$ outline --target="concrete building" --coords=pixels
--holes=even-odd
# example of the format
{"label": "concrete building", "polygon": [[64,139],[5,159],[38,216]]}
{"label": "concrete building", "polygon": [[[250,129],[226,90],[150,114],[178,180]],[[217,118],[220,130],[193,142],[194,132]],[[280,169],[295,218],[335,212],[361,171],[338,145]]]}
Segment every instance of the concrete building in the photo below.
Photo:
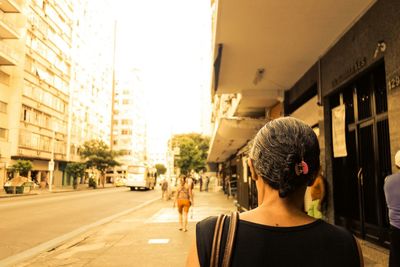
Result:
{"label": "concrete building", "polygon": [[[3,13],[0,30],[1,37],[0,48],[2,55],[0,76],[2,89],[0,93],[1,112],[0,127],[1,172],[0,185],[5,183],[6,168],[18,159],[32,160],[33,168],[29,176],[45,185],[50,182],[49,162],[54,158],[54,179],[52,185],[59,186],[64,184],[63,171],[68,160],[76,160],[76,146],[83,140],[81,136],[73,136],[76,132],[71,125],[78,127],[90,126],[81,132],[85,138],[107,138],[111,107],[107,115],[103,108],[107,106],[107,101],[100,109],[98,100],[94,106],[92,101],[88,101],[94,98],[107,100],[107,95],[111,96],[111,63],[108,59],[113,52],[101,51],[99,47],[84,42],[94,36],[85,36],[84,32],[91,32],[112,47],[113,41],[105,34],[113,34],[111,23],[109,32],[104,25],[93,23],[97,28],[82,26],[91,21],[88,17],[94,17],[101,12],[92,8],[105,6],[99,2],[88,7],[90,1],[68,0],[53,1],[37,0],[15,1],[1,1],[0,9]],[[79,54],[80,46],[91,46],[91,58],[85,61],[87,55]],[[80,77],[82,69],[86,70],[86,83]],[[79,14],[82,9],[86,14]],[[70,144],[76,145],[71,150]],[[105,53],[102,58],[99,53]],[[96,113],[95,109],[102,111]]]}
{"label": "concrete building", "polygon": [[112,101],[111,102],[113,83],[113,61],[114,39],[114,17],[111,15],[98,17],[106,10],[113,10],[109,0],[98,1],[82,0],[74,0],[74,6],[76,6],[74,13],[74,26],[72,56],[72,77],[70,86],[69,133],[70,138],[67,147],[67,157],[68,161],[79,161],[78,148],[86,141],[93,139],[101,139],[110,145]]}
{"label": "concrete building", "polygon": [[136,69],[132,69],[124,72],[122,70],[117,77],[117,81],[115,89],[114,102],[112,144],[113,149],[121,152],[123,154],[117,159],[122,163],[126,165],[143,164],[147,162],[147,136],[146,113],[146,98],[144,88],[141,79],[140,71]]}
{"label": "concrete building", "polygon": [[[241,209],[251,209],[257,205],[255,188],[248,174],[248,169],[245,163],[252,137],[263,124],[253,121],[257,118],[266,121],[284,115],[291,115],[307,122],[316,132],[320,141],[322,170],[331,190],[328,202],[327,220],[346,227],[358,236],[384,246],[388,244],[388,220],[383,191],[383,179],[395,170],[392,158],[400,146],[400,127],[398,121],[400,110],[399,54],[400,40],[398,35],[400,2],[395,0],[333,1],[324,1],[316,5],[314,1],[289,2],[256,1],[251,5],[238,1],[211,0],[213,11],[213,25],[214,67],[212,84],[214,129],[208,161],[219,163],[219,174],[228,193],[232,193],[238,200]],[[343,126],[344,131],[333,131],[336,126]],[[340,109],[345,120],[335,115]]]}
{"label": "concrete building", "polygon": [[2,1],[2,5],[0,5],[1,18],[0,21],[0,108],[0,186],[4,185],[7,175],[7,167],[9,167],[11,155],[16,153],[15,145],[18,141],[18,130],[20,119],[19,114],[14,112],[14,102],[21,106],[21,99],[23,82],[21,77],[23,76],[23,57],[25,49],[25,45],[22,34],[26,19],[26,16],[22,14],[24,3],[20,1]]}

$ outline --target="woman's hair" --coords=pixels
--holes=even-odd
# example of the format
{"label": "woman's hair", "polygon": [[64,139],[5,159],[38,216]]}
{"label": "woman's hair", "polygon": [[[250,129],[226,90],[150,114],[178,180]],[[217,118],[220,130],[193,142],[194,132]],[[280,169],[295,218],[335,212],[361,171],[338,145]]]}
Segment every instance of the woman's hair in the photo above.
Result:
{"label": "woman's hair", "polygon": [[186,176],[182,174],[181,176],[180,174],[180,178],[181,184],[182,182],[185,183],[187,178]]}
{"label": "woman's hair", "polygon": [[311,185],[320,167],[319,156],[320,151],[317,137],[313,130],[306,124],[300,120],[290,117],[284,117],[268,122],[257,134],[254,140],[253,146],[250,152],[250,159],[252,160],[255,171],[264,181],[274,189],[279,190],[279,196],[283,198],[305,185]]}

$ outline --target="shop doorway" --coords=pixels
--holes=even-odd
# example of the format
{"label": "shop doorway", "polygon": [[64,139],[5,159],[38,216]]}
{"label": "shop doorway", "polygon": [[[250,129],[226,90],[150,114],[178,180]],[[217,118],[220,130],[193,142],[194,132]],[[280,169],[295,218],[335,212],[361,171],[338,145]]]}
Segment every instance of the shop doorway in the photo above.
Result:
{"label": "shop doorway", "polygon": [[391,173],[390,145],[387,106],[387,98],[384,63],[383,61],[343,88],[336,94],[330,97],[330,104],[332,108],[340,104],[341,98],[346,108],[346,135],[347,157],[333,158],[333,177],[335,216],[336,223],[346,227],[362,238],[371,240],[383,244],[387,242],[389,225],[383,187],[385,177]]}

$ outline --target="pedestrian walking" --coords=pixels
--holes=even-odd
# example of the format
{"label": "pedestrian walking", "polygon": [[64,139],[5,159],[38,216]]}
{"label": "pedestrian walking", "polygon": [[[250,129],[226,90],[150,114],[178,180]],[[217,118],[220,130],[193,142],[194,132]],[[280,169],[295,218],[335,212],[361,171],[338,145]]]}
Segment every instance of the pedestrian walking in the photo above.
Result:
{"label": "pedestrian walking", "polygon": [[208,192],[209,182],[210,180],[208,176],[206,174],[205,178],[205,182],[204,180],[205,186],[205,191]]}
{"label": "pedestrian walking", "polygon": [[[320,167],[319,158],[320,151],[317,137],[311,128],[303,122],[297,119],[286,117],[268,122],[256,135],[249,157],[249,164],[251,176],[255,181],[258,194],[258,208],[239,214],[234,214],[223,221],[218,217],[210,217],[196,224],[196,239],[188,257],[187,266],[222,266],[260,266],[281,267],[292,266],[325,267],[336,266],[346,267],[363,266],[362,255],[356,240],[351,233],[344,229],[330,224],[322,220],[308,216],[303,210],[303,198],[307,186],[313,183]],[[222,229],[216,226],[223,225]]]}
{"label": "pedestrian walking", "polygon": [[168,182],[166,178],[164,178],[161,184],[162,195],[162,199],[165,200],[165,199],[168,200]]}
{"label": "pedestrian walking", "polygon": [[[389,212],[389,220],[391,228],[390,231],[390,239],[391,243],[390,250],[389,263],[389,267],[400,267],[400,172],[398,172],[389,176],[385,179],[384,186],[384,191],[387,205]],[[400,169],[400,149],[395,155],[395,164],[398,169]]]}
{"label": "pedestrian walking", "polygon": [[188,216],[189,210],[191,205],[193,205],[193,194],[191,188],[191,184],[189,184],[187,180],[188,180],[186,176],[182,175],[180,178],[180,182],[177,189],[173,206],[177,205],[179,214],[179,226],[180,226],[179,230],[182,231],[186,232],[187,230]]}
{"label": "pedestrian walking", "polygon": [[200,175],[199,180],[199,186],[200,192],[202,192],[203,182],[203,177],[202,179],[203,175]]}

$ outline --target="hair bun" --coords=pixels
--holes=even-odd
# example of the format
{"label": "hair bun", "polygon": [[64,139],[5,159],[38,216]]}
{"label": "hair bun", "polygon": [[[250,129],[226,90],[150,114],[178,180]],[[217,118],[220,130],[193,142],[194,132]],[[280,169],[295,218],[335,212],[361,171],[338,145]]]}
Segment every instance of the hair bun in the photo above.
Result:
{"label": "hair bun", "polygon": [[283,170],[283,176],[279,184],[279,195],[281,198],[285,197],[291,192],[295,189],[291,181],[296,178],[296,174],[295,169],[298,163],[302,161],[299,155],[294,153],[291,153],[287,155],[284,169]]}

